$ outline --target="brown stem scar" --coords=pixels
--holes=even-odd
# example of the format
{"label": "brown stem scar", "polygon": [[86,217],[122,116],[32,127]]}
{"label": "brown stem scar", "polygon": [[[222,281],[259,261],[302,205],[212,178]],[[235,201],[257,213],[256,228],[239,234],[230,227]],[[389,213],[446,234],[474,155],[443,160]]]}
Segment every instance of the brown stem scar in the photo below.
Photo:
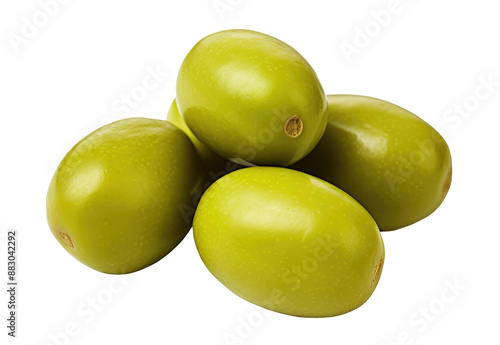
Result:
{"label": "brown stem scar", "polygon": [[70,237],[67,233],[60,231],[59,234],[62,239],[70,248],[74,248],[74,245]]}
{"label": "brown stem scar", "polygon": [[284,131],[286,135],[292,138],[296,138],[300,136],[303,130],[303,123],[300,117],[296,115],[294,115],[287,120],[284,126]]}
{"label": "brown stem scar", "polygon": [[384,261],[384,256],[382,256],[377,262],[373,271],[372,282],[372,284],[376,284],[379,281],[381,274]]}

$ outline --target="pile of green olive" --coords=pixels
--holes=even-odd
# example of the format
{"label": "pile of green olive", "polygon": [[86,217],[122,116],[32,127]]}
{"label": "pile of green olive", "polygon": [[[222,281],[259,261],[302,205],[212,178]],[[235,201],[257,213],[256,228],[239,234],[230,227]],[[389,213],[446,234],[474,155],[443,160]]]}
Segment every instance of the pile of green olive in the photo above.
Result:
{"label": "pile of green olive", "polygon": [[278,312],[297,316],[324,317],[346,313],[362,305],[372,294],[381,276],[385,253],[380,230],[396,230],[421,220],[438,208],[448,192],[452,173],[450,151],[445,141],[431,126],[409,111],[383,100],[355,95],[326,95],[313,69],[295,49],[271,36],[247,30],[228,30],[209,35],[197,43],[187,55],[178,73],[176,95],[165,121],[142,118],[131,118],[115,122],[98,129],[77,143],[61,162],[50,184],[47,199],[47,217],[52,234],[72,256],[93,269],[110,274],[131,273],[153,264],[169,253],[193,227],[194,239],[201,258],[211,273],[230,290],[247,301]]}

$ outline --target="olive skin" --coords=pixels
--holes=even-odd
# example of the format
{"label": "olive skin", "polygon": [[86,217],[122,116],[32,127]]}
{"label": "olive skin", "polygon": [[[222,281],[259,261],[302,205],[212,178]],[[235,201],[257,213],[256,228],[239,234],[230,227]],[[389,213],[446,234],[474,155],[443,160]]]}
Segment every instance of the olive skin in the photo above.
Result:
{"label": "olive skin", "polygon": [[178,107],[188,126],[197,138],[213,151],[226,159],[245,165],[261,165],[288,166],[306,156],[315,146],[323,134],[326,126],[326,97],[315,72],[306,60],[294,49],[273,37],[257,32],[245,30],[226,30],[207,36],[197,43],[188,54],[182,64],[178,75],[176,92]]}
{"label": "olive skin", "polygon": [[212,182],[232,171],[239,169],[241,166],[233,162],[227,160],[212,152],[207,146],[197,139],[187,126],[177,107],[176,99],[174,99],[169,110],[166,120],[175,125],[185,133],[190,139],[194,145],[203,162],[208,179],[209,182]]}
{"label": "olive skin", "polygon": [[166,255],[185,237],[191,226],[196,200],[193,196],[200,191],[203,185],[202,167],[194,147],[187,136],[179,129],[166,121],[137,118],[132,118],[111,123],[91,133],[72,148],[59,165],[50,184],[47,197],[47,215],[49,227],[57,240],[71,255],[84,264],[100,272],[118,274],[134,272],[155,263]]}
{"label": "olive skin", "polygon": [[290,169],[274,167],[250,167],[230,173],[217,181],[202,196],[193,224],[195,242],[202,260],[211,273],[232,292],[246,300],[265,308],[286,314],[305,317],[328,317],[346,313],[362,305],[371,295],[380,279],[385,253],[382,237],[375,222],[366,210],[347,194],[329,183],[304,173]]}
{"label": "olive skin", "polygon": [[370,212],[381,230],[395,230],[412,224],[426,217],[435,211],[443,201],[451,185],[452,167],[450,151],[445,141],[434,128],[412,113],[391,103],[375,98],[352,95],[328,95],[328,124],[323,138],[314,150],[304,159],[292,167],[295,169],[306,172],[323,179],[346,191]]}

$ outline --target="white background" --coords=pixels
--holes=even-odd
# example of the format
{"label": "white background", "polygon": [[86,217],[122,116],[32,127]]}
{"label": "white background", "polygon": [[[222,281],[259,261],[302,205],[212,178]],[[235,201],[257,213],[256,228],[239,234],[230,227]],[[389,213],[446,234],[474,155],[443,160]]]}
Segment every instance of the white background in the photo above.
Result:
{"label": "white background", "polygon": [[[41,4],[34,0],[2,1],[0,7],[0,175],[0,230],[19,229],[19,337],[14,340],[6,337],[7,297],[4,292],[0,305],[2,344],[226,344],[225,337],[232,335],[234,344],[278,344],[499,344],[499,252],[498,199],[500,76],[499,8],[494,0],[457,1],[403,0],[383,26],[376,24],[373,13],[393,8],[390,0],[334,1],[221,0],[231,8],[220,16],[214,8],[214,1],[97,0],[67,1],[44,24]],[[414,112],[438,129],[449,143],[453,157],[454,173],[452,187],[445,202],[433,215],[415,225],[383,235],[386,248],[386,262],[378,288],[366,304],[351,313],[334,318],[308,319],[267,312],[233,295],[210,275],[198,256],[191,233],[172,253],[155,265],[127,277],[124,289],[116,277],[95,272],[70,257],[52,236],[45,219],[45,196],[53,171],[66,152],[85,134],[107,123],[132,115],[164,119],[175,93],[175,76],[184,56],[197,41],[210,33],[229,28],[248,28],[272,35],[295,47],[315,68],[327,93],[347,93],[368,95],[391,101]],[[138,89],[151,68],[161,70],[156,88],[149,90],[135,106],[118,110],[121,95]],[[23,36],[24,18],[33,23],[40,26],[18,45],[12,43],[13,37]],[[474,93],[484,78],[498,83],[479,101]],[[6,279],[6,245],[2,238],[1,285]],[[465,102],[469,109],[466,117],[449,111]],[[340,47],[358,44],[359,51],[347,57]],[[364,47],[358,30],[368,31],[371,36]],[[441,297],[449,284],[459,284],[458,290]],[[88,305],[93,297],[98,299],[98,313]],[[255,326],[241,326],[249,320]],[[72,336],[62,335],[69,329]]]}

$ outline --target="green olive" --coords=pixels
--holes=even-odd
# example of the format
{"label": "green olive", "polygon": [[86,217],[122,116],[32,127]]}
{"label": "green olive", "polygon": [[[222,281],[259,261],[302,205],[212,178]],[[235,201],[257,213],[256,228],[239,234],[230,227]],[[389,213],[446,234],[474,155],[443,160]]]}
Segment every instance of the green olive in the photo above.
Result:
{"label": "green olive", "polygon": [[134,118],[115,122],[98,129],[80,141],[65,157],[57,169],[50,185],[47,197],[47,215],[50,228],[56,239],[72,256],[93,269],[106,273],[128,273],[147,267],[167,255],[185,236],[191,227],[192,217],[197,202],[196,193],[200,193],[203,185],[202,168],[195,150],[188,137],[179,129],[166,121]]}
{"label": "green olive", "polygon": [[292,167],[321,178],[339,187],[351,195],[371,213],[381,230],[395,230],[419,221],[434,212],[443,201],[450,187],[452,175],[452,167],[450,151],[445,141],[434,128],[412,113],[389,102],[369,97],[350,95],[329,95],[328,100],[328,124],[324,136],[312,153]]}
{"label": "green olive", "polygon": [[202,260],[211,273],[230,290],[244,299],[260,306],[285,314],[308,317],[327,317],[346,313],[362,305],[370,296],[378,283],[382,270],[385,254],[382,238],[376,223],[366,210],[347,194],[329,183],[304,173],[289,169],[273,167],[251,167],[233,172],[216,181],[202,196],[193,224],[195,242]]}
{"label": "green olive", "polygon": [[322,87],[314,71],[307,61],[294,49],[273,37],[257,32],[245,30],[227,30],[210,35],[204,38],[195,45],[182,63],[177,80],[177,102],[179,109],[187,124],[197,138],[216,153],[225,158],[244,165],[267,165],[288,166],[306,156],[319,141],[324,132],[326,124],[326,97]]}

